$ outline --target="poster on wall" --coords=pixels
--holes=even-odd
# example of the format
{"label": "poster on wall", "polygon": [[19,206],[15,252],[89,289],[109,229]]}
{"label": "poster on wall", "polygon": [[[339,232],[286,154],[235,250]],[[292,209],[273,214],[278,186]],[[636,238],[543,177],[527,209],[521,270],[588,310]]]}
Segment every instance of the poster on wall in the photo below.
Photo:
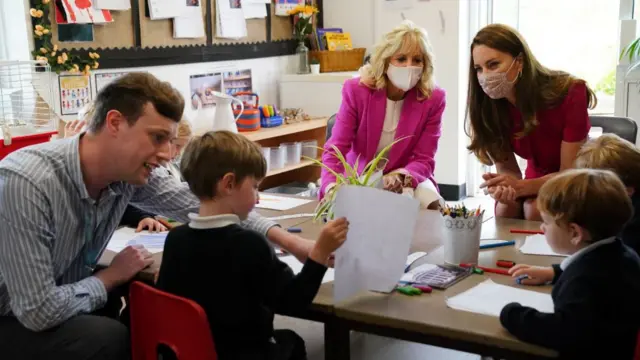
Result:
{"label": "poster on wall", "polygon": [[276,0],[275,3],[275,15],[280,16],[289,16],[288,12],[296,7],[296,6],[305,4],[305,0]]}
{"label": "poster on wall", "polygon": [[222,73],[208,73],[206,74],[190,75],[190,98],[193,110],[203,107],[210,107],[215,105],[215,100],[213,92],[222,92]]}
{"label": "poster on wall", "polygon": [[111,72],[109,73],[103,73],[95,74],[96,93],[99,93],[101,90],[103,88],[113,81],[126,74],[128,73],[126,72]]}
{"label": "poster on wall", "polygon": [[59,89],[61,108],[61,115],[73,115],[78,113],[80,109],[81,109],[92,100],[90,84],[90,77],[86,75],[61,75],[59,78]]}
{"label": "poster on wall", "polygon": [[[229,71],[223,73],[223,84],[224,92],[229,95],[233,95],[240,92],[252,92],[252,78],[251,69],[243,69],[245,70]],[[247,101],[252,98],[248,96],[240,96],[239,99],[243,101]]]}

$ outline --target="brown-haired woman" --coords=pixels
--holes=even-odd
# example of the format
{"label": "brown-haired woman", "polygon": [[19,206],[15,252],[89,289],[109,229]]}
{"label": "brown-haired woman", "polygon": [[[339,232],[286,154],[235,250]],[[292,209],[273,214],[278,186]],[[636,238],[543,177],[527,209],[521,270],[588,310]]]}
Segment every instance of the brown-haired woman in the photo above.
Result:
{"label": "brown-haired woman", "polygon": [[[483,175],[485,182],[480,186],[496,200],[496,216],[540,221],[540,216],[535,204],[535,198],[541,186],[557,172],[572,167],[578,151],[587,138],[590,126],[587,110],[596,106],[596,96],[584,81],[562,71],[550,70],[539,63],[533,55],[526,42],[516,30],[502,24],[491,24],[477,32],[472,42],[468,93],[467,130],[471,140],[468,149],[474,153],[483,164],[496,164],[497,173],[488,173]],[[528,161],[524,179],[516,161],[515,153]]]}

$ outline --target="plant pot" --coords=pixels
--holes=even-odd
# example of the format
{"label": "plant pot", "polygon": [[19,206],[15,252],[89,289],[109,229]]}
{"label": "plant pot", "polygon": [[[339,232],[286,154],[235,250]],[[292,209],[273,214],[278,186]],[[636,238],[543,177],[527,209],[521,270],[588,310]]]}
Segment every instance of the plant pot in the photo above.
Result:
{"label": "plant pot", "polygon": [[320,74],[320,64],[312,64],[310,65],[311,71],[311,73],[316,75],[319,74]]}

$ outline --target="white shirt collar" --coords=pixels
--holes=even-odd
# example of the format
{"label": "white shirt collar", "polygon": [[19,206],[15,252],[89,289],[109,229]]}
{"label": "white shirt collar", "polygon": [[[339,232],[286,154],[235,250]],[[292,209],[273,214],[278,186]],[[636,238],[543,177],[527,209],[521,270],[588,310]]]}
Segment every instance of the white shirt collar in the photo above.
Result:
{"label": "white shirt collar", "polygon": [[193,213],[189,213],[188,216],[190,220],[189,227],[195,229],[205,229],[218,228],[240,223],[240,219],[237,215],[233,214],[227,214],[211,216],[206,216],[202,217],[197,214]]}
{"label": "white shirt collar", "polygon": [[613,243],[616,239],[615,237],[611,237],[606,239],[601,240],[589,245],[586,247],[579,250],[562,261],[560,267],[564,272],[568,266],[587,253],[603,245]]}

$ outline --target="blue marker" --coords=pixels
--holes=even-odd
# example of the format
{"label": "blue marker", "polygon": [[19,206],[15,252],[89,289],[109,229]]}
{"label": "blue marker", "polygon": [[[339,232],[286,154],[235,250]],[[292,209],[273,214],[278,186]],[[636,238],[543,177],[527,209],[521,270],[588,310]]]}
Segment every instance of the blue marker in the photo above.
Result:
{"label": "blue marker", "polygon": [[522,275],[518,277],[517,276],[516,280],[515,280],[518,285],[522,285],[521,281],[527,279],[531,278],[527,275]]}
{"label": "blue marker", "polygon": [[288,232],[293,233],[301,233],[303,229],[295,227],[291,227],[287,229]]}
{"label": "blue marker", "polygon": [[480,245],[479,249],[486,249],[499,247],[506,246],[515,245],[515,241],[504,241],[506,242],[489,244]]}

